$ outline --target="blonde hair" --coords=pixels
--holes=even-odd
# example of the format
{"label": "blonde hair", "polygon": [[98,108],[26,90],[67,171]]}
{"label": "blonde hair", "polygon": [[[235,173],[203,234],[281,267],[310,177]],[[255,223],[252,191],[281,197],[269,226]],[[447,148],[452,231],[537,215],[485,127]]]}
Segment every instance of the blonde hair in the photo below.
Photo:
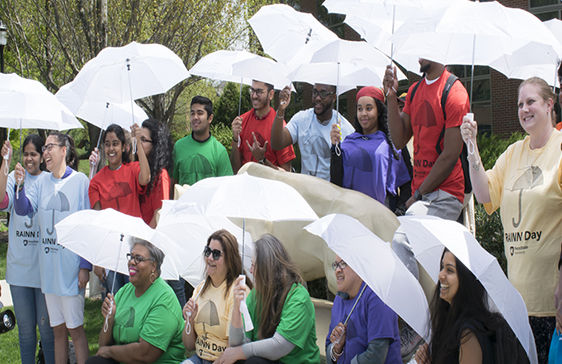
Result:
{"label": "blonde hair", "polygon": [[536,77],[532,77],[527,79],[520,84],[518,90],[519,94],[522,88],[522,87],[528,84],[536,85],[539,90],[539,94],[545,102],[550,99],[555,100],[555,95],[552,89],[542,78]]}

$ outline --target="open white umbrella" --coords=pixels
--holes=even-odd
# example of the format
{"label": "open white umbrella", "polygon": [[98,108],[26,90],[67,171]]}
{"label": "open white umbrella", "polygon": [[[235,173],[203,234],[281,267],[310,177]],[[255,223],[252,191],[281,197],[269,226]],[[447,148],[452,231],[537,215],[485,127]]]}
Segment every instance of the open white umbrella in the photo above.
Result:
{"label": "open white umbrella", "polygon": [[392,250],[390,243],[385,242],[373,233],[357,220],[349,216],[341,214],[329,214],[305,227],[307,231],[324,239],[330,249],[340,256],[382,300],[428,342],[431,335],[430,331],[429,310],[427,300],[421,286]]}
{"label": "open white umbrella", "polygon": [[[194,288],[203,278],[205,264],[202,253],[208,238],[214,232],[221,229],[226,229],[236,237],[239,245],[239,251],[245,254],[243,258],[244,267],[249,274],[254,248],[250,233],[246,232],[243,238],[241,229],[225,217],[211,217],[202,215],[194,204],[181,204],[173,200],[165,201],[160,212],[160,218],[156,230],[169,238],[176,248],[173,259],[181,277],[185,278]],[[244,242],[245,246],[241,247]]]}
{"label": "open white umbrella", "polygon": [[300,57],[294,57],[296,53],[310,52],[311,54],[319,46],[323,46],[324,41],[338,39],[337,35],[320,23],[312,14],[299,12],[290,6],[283,4],[275,4],[261,7],[248,21],[258,38],[265,52],[278,61],[289,65],[306,63],[308,59]]}
{"label": "open white umbrella", "polygon": [[268,58],[256,55],[253,56],[233,64],[232,68],[234,73],[242,77],[268,83],[273,85],[275,89],[281,89],[286,86],[290,85],[294,89],[288,76],[289,70],[285,65]]}
{"label": "open white umbrella", "polygon": [[455,255],[475,276],[482,284],[488,293],[490,308],[501,313],[523,346],[533,364],[538,362],[534,338],[529,324],[527,310],[522,297],[509,281],[505,275],[496,259],[483,248],[469,231],[462,225],[456,222],[430,216],[399,216],[400,228],[407,236],[415,256],[436,283],[437,282],[441,256],[445,247]]}

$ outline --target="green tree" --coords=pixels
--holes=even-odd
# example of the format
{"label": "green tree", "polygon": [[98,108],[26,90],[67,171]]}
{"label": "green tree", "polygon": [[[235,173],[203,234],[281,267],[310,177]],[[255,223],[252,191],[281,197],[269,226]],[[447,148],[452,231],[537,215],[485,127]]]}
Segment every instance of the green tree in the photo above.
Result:
{"label": "green tree", "polygon": [[[244,113],[252,108],[252,106],[249,94],[249,86],[243,85],[241,94],[240,91],[240,84],[229,82],[227,82],[224,87],[221,95],[215,105],[214,110],[214,123],[221,124],[230,127],[232,121],[235,117]],[[240,104],[241,99],[241,106]]]}

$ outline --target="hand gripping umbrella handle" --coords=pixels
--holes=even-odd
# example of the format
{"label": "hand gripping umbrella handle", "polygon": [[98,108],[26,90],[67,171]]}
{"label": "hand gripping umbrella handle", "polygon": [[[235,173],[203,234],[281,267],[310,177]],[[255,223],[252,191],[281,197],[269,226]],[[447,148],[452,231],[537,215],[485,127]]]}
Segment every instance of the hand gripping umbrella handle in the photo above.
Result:
{"label": "hand gripping umbrella handle", "polygon": [[113,306],[113,300],[110,301],[110,306],[108,314],[107,314],[105,319],[104,328],[103,326],[104,333],[106,333],[108,329],[108,319],[111,314],[112,314]]}
{"label": "hand gripping umbrella handle", "polygon": [[[185,330],[187,335],[189,335],[191,331],[191,325],[189,321],[192,314],[192,312],[188,312],[187,315],[186,323],[186,327]],[[200,289],[196,296],[194,298],[194,302],[195,304],[199,297],[202,292],[202,289]]]}

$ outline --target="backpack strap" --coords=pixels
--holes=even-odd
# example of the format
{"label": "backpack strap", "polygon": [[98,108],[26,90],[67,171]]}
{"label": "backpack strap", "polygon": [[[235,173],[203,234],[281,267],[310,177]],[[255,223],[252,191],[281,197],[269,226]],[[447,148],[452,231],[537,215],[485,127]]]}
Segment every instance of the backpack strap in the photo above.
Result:
{"label": "backpack strap", "polygon": [[[446,103],[449,92],[453,85],[459,78],[453,74],[450,74],[447,80],[442,93],[441,100],[441,104],[444,120],[446,121],[447,118],[446,113]],[[439,155],[442,151],[440,144],[444,137],[446,126],[444,125],[436,144],[436,150]]]}

